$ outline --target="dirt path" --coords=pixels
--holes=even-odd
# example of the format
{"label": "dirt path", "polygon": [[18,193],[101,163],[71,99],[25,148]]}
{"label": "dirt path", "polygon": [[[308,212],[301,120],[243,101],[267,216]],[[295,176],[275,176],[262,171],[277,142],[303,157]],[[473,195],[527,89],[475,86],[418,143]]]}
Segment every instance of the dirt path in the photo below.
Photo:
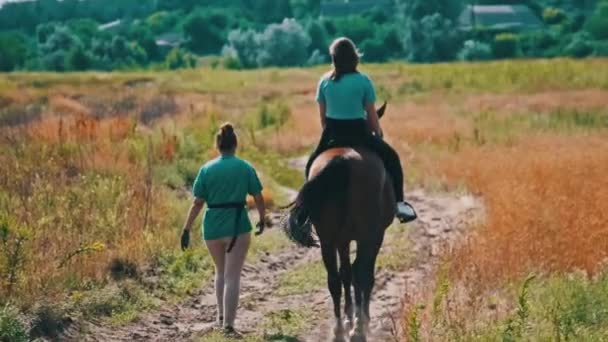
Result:
{"label": "dirt path", "polygon": [[[390,233],[380,255],[388,255],[408,249],[409,258],[404,258],[399,271],[380,270],[377,275],[372,307],[372,341],[393,341],[404,294],[414,292],[431,277],[443,246],[452,244],[460,238],[475,217],[479,216],[478,203],[470,196],[444,195],[433,195],[418,190],[408,197],[419,212],[420,219],[407,227],[408,237],[405,243]],[[301,341],[326,341],[333,324],[330,309],[331,301],[325,286],[318,286],[303,294],[279,296],[280,280],[283,275],[308,263],[319,262],[319,249],[303,249],[291,246],[275,255],[267,255],[254,265],[249,265],[245,268],[242,283],[242,297],[237,324],[239,329],[248,335],[265,336],[267,327],[262,323],[267,314],[304,308],[309,309],[314,322],[296,338]],[[138,322],[119,328],[105,326],[99,322],[90,322],[86,328],[89,333],[76,339],[87,341],[186,341],[199,339],[212,329],[215,315],[213,286],[205,286],[200,295],[190,298],[178,305],[167,305],[141,318]]]}

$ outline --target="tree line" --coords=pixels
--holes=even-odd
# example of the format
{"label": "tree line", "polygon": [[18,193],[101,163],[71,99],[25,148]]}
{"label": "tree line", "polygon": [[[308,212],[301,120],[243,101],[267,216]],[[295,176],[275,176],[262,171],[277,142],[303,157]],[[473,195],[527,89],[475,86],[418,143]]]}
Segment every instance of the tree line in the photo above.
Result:
{"label": "tree line", "polygon": [[27,70],[77,71],[82,70],[169,69],[195,66],[200,56],[216,56],[213,65],[221,63],[228,68],[251,68],[273,66],[302,66],[329,62],[327,46],[334,37],[348,36],[358,44],[366,62],[384,62],[390,60],[405,60],[413,62],[440,62],[458,60],[486,60],[504,58],[608,55],[608,0],[599,0],[595,6],[589,6],[587,1],[567,0],[516,1],[510,0],[492,0],[474,1],[478,4],[527,4],[544,23],[544,28],[531,31],[498,30],[480,27],[466,32],[458,29],[458,17],[465,7],[473,1],[443,0],[396,0],[394,10],[372,9],[358,15],[339,17],[321,17],[320,0],[156,0],[150,1],[128,0],[39,0],[5,4],[0,10],[0,71]]}

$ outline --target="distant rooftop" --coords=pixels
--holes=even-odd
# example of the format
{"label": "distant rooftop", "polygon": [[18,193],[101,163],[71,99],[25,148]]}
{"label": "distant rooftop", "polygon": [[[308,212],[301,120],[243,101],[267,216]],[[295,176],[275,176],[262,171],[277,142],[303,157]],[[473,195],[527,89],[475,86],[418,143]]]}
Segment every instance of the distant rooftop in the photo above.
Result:
{"label": "distant rooftop", "polygon": [[323,0],[321,3],[321,16],[343,16],[361,13],[374,8],[379,8],[387,12],[391,11],[393,7],[393,0]]}
{"label": "distant rooftop", "polygon": [[122,22],[121,20],[117,20],[104,24],[98,26],[98,29],[101,30],[101,31],[111,29],[120,26]]}
{"label": "distant rooftop", "polygon": [[459,27],[463,30],[470,30],[475,27],[493,29],[506,29],[525,30],[538,29],[544,27],[543,23],[527,5],[469,5],[464,9],[459,18]]}
{"label": "distant rooftop", "polygon": [[173,47],[179,47],[185,41],[182,35],[178,33],[167,33],[156,37],[155,41],[157,45],[157,46],[170,48]]}

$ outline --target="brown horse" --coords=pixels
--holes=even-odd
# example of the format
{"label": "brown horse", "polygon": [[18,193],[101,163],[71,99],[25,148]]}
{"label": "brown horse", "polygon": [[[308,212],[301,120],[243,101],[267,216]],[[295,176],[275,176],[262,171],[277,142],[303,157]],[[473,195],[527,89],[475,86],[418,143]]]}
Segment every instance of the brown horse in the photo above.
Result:
{"label": "brown horse", "polygon": [[[329,290],[333,301],[336,324],[334,330],[334,341],[344,341],[345,331],[340,310],[342,287],[345,297],[344,313],[347,330],[353,329],[350,333],[351,341],[365,341],[370,317],[370,301],[374,282],[375,262],[383,241],[386,228],[392,223],[395,215],[395,197],[391,180],[381,160],[376,154],[364,147],[341,147],[330,149],[321,154],[313,163],[310,174],[310,179],[303,187],[298,196],[289,223],[286,227],[288,235],[301,245],[310,246],[315,243],[312,233],[311,222],[314,227],[320,242],[322,257],[327,273]],[[350,263],[350,241],[356,241],[356,257],[353,264]],[[310,220],[306,223],[295,222],[302,210]],[[353,311],[351,292],[351,281],[354,288],[355,306]],[[353,325],[353,313],[355,320]]]}

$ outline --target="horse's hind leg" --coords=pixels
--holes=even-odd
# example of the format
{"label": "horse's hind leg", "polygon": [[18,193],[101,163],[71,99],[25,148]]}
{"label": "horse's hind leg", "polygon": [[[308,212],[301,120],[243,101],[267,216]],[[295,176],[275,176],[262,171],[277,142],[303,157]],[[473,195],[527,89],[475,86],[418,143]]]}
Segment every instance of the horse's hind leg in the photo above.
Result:
{"label": "horse's hind leg", "polygon": [[366,323],[367,319],[364,314],[364,286],[367,278],[365,274],[366,266],[367,243],[358,242],[356,256],[353,266],[353,282],[355,294],[355,319],[354,326],[350,334],[350,341],[366,341],[365,332]]}
{"label": "horse's hind leg", "polygon": [[351,293],[351,288],[353,277],[352,270],[352,266],[350,262],[350,244],[346,243],[345,245],[341,246],[338,250],[340,261],[340,276],[344,290],[345,302],[345,309],[344,307],[346,329],[350,330],[352,328],[353,314],[353,303]]}
{"label": "horse's hind leg", "polygon": [[366,256],[366,260],[364,274],[365,272],[365,278],[363,286],[363,313],[367,319],[367,323],[369,323],[370,315],[370,307],[372,291],[375,284],[375,267],[376,259],[381,247],[382,241],[375,243],[370,245],[370,248]]}
{"label": "horse's hind leg", "polygon": [[370,314],[369,310],[372,292],[374,284],[374,275],[375,261],[381,245],[381,238],[380,242],[368,241],[362,242],[358,242],[356,259],[353,267],[354,275],[355,297],[356,303],[355,326],[351,334],[351,341],[366,341],[366,336],[369,324]]}
{"label": "horse's hind leg", "polygon": [[330,292],[334,306],[334,314],[336,322],[336,325],[334,329],[334,341],[344,341],[344,331],[341,319],[341,312],[340,308],[341,300],[341,283],[338,271],[337,256],[336,250],[332,245],[321,243],[322,258],[327,272],[328,288]]}

